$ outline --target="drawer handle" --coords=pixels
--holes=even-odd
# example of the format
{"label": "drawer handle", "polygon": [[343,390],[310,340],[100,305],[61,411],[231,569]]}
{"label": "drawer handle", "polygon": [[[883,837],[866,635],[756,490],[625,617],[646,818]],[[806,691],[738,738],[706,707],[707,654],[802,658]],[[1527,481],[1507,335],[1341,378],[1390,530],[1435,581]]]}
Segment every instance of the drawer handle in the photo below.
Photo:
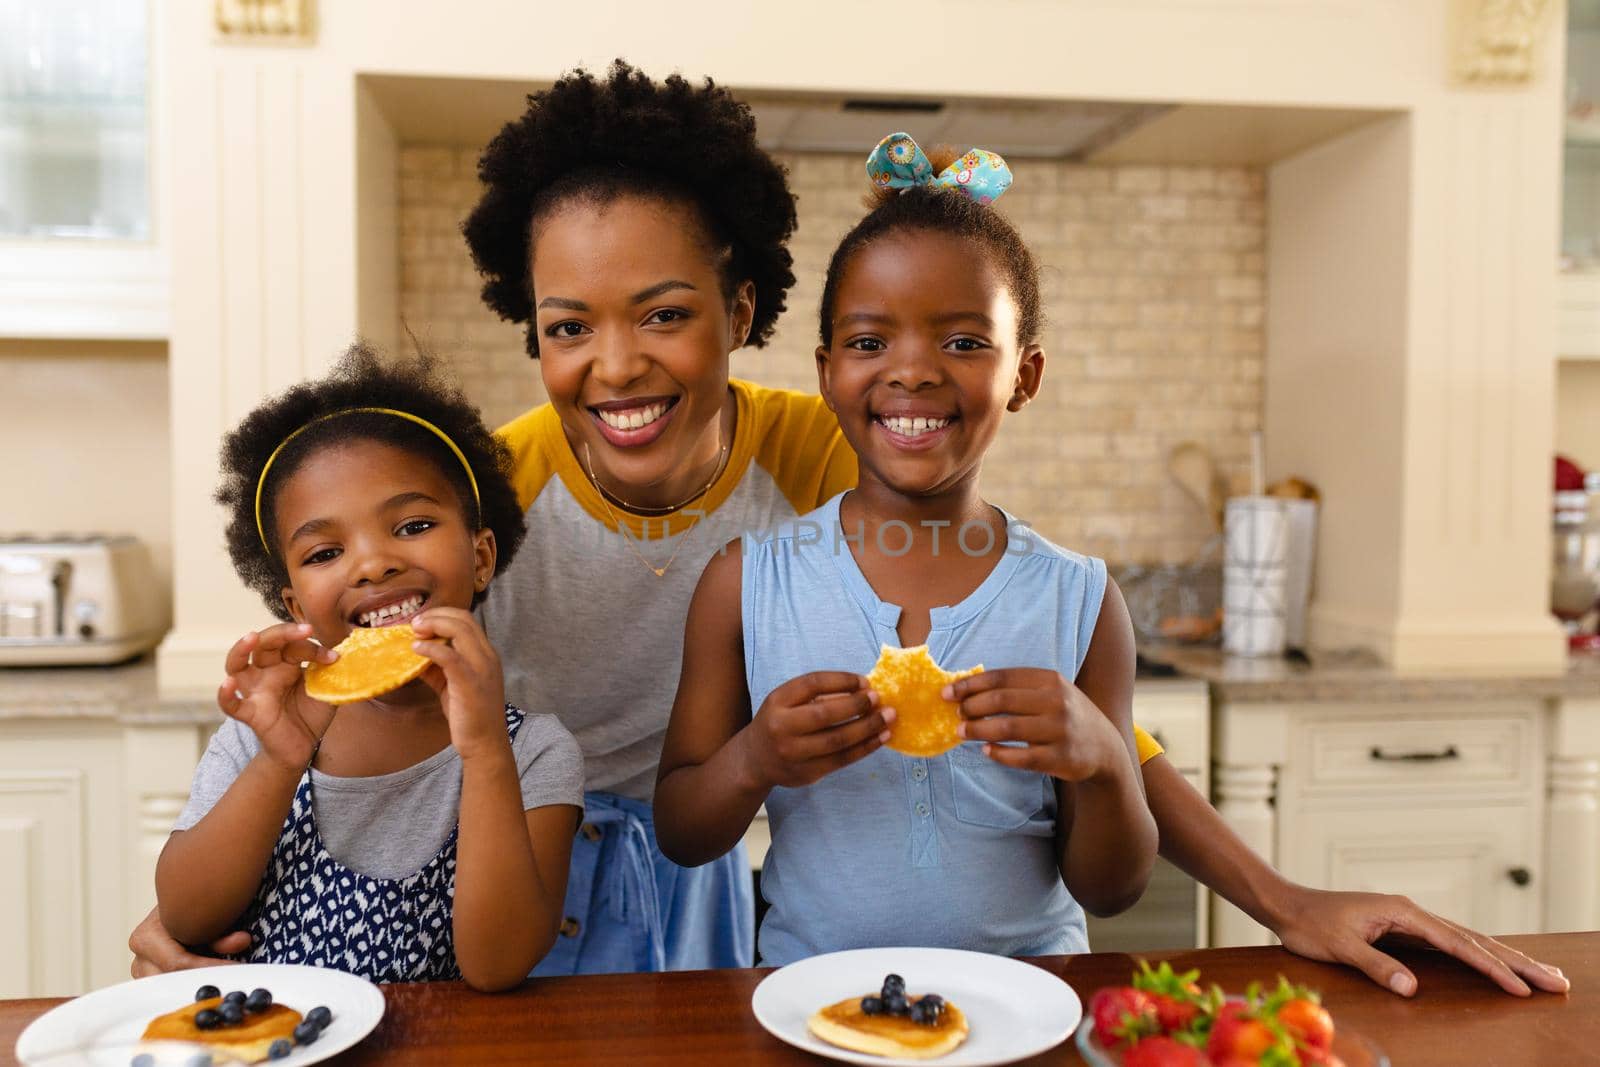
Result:
{"label": "drawer handle", "polygon": [[1419,751],[1390,753],[1377,746],[1371,747],[1370,758],[1377,761],[1394,762],[1435,762],[1460,758],[1459,749],[1452,743],[1441,751]]}

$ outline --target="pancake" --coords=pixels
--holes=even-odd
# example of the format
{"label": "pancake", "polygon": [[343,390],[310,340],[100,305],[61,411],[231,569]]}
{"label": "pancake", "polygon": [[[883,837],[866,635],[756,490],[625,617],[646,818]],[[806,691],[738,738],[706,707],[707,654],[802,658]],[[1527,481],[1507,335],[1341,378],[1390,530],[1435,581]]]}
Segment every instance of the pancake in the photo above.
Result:
{"label": "pancake", "polygon": [[312,699],[333,705],[343,705],[370,699],[397,689],[420,676],[432,662],[410,648],[416,636],[410,624],[400,623],[389,626],[355,629],[334,648],[340,657],[332,664],[314,664],[307,668],[304,679],[306,692]]}
{"label": "pancake", "polygon": [[880,705],[897,711],[885,746],[908,756],[929,757],[941,754],[962,743],[955,730],[961,720],[957,705],[942,698],[939,693],[947,683],[982,672],[982,665],[954,673],[943,670],[931,658],[926,645],[900,649],[884,645],[876,664],[867,678],[870,686],[880,696]]}
{"label": "pancake", "polygon": [[[884,1014],[868,1015],[861,1008],[861,998],[857,996],[820,1009],[807,1019],[808,1029],[817,1037],[833,1045],[855,1051],[879,1056],[919,1059],[937,1058],[951,1052],[966,1039],[969,1029],[966,1018],[959,1008],[947,1001],[937,1021],[930,1024],[917,1023],[904,1016]],[[908,1003],[914,1003],[921,998],[908,996]]]}
{"label": "pancake", "polygon": [[271,1044],[278,1039],[292,1039],[293,1032],[302,1020],[301,1014],[293,1009],[274,1003],[263,1012],[246,1014],[240,1024],[201,1031],[193,1022],[197,1013],[208,1008],[217,1009],[222,1003],[221,997],[196,1002],[151,1020],[142,1037],[148,1041],[177,1041],[201,1043],[213,1050],[219,1059],[225,1057],[242,1063],[256,1063],[266,1061]]}

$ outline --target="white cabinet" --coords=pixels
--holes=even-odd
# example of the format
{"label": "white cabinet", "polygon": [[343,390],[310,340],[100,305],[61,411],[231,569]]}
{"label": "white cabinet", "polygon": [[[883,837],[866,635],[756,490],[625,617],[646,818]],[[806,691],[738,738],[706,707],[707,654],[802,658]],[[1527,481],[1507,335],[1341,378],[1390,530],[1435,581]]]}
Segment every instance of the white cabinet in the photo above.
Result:
{"label": "white cabinet", "polygon": [[1530,805],[1462,807],[1436,806],[1397,810],[1330,810],[1305,813],[1294,831],[1285,834],[1281,869],[1295,880],[1323,888],[1377,892],[1403,892],[1425,908],[1478,930],[1502,934],[1537,932],[1540,928],[1539,885],[1532,883],[1539,866],[1537,821]]}
{"label": "white cabinet", "polygon": [[[1208,947],[1210,893],[1165,860],[1159,858],[1143,897],[1134,907],[1116,917],[1088,919],[1089,944],[1094,951],[1149,951]],[[1206,683],[1185,679],[1140,681],[1135,685],[1133,719],[1163,746],[1167,757],[1202,795],[1208,793],[1210,758],[1210,705]]]}
{"label": "white cabinet", "polygon": [[[1600,732],[1592,719],[1600,701],[1532,697],[1525,699],[1355,703],[1218,702],[1215,711],[1217,808],[1247,842],[1293,880],[1319,888],[1405,894],[1428,909],[1490,935],[1589,928],[1596,922],[1600,881]],[[1219,907],[1213,933],[1217,944],[1267,944],[1270,935],[1232,907]]]}
{"label": "white cabinet", "polygon": [[0,718],[0,996],[69,996],[127,979],[130,959],[126,945],[128,934],[154,903],[154,862],[186,797],[191,774],[213,724],[169,719],[124,720],[108,716],[50,719]]}

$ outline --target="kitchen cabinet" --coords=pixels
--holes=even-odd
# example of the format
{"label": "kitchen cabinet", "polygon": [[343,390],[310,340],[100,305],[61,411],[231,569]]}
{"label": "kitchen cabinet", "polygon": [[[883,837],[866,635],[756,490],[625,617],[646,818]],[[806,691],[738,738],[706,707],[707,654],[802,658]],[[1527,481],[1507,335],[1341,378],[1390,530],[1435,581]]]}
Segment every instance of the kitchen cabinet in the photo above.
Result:
{"label": "kitchen cabinet", "polygon": [[[1446,917],[1490,934],[1593,928],[1600,912],[1600,700],[1577,694],[1496,699],[1405,700],[1231,701],[1221,696],[1215,705],[1216,803],[1223,816],[1256,849],[1292,879],[1319,888],[1399,893]],[[1271,935],[1237,910],[1222,904],[1213,931],[1216,944],[1269,944]]]}
{"label": "kitchen cabinet", "polygon": [[160,81],[149,76],[160,55],[154,28],[163,0],[60,0],[49,4],[0,5],[0,277],[0,336],[162,340],[169,334],[167,247],[161,225],[167,146],[159,139]]}
{"label": "kitchen cabinet", "polygon": [[[1211,908],[1211,893],[1165,860],[1159,857],[1144,895],[1136,905],[1120,915],[1102,919],[1089,916],[1087,926],[1092,951],[1150,951],[1207,947],[1210,943],[1209,919]],[[1202,795],[1208,794],[1210,775],[1210,703],[1206,683],[1191,679],[1149,680],[1135,683],[1133,719],[1162,745],[1169,760]]]}
{"label": "kitchen cabinet", "polygon": [[52,670],[0,670],[0,997],[74,995],[128,978],[127,934],[154,904],[154,862],[188,794],[193,769],[221,715],[200,703],[181,707],[131,703],[115,682],[126,682],[138,669],[115,668],[105,671],[84,670],[78,676],[95,678],[94,692],[58,697],[52,685],[75,672]]}
{"label": "kitchen cabinet", "polygon": [[1600,0],[1576,0],[1568,7],[1567,62],[1567,106],[1563,150],[1562,250],[1556,353],[1563,359],[1600,359]]}

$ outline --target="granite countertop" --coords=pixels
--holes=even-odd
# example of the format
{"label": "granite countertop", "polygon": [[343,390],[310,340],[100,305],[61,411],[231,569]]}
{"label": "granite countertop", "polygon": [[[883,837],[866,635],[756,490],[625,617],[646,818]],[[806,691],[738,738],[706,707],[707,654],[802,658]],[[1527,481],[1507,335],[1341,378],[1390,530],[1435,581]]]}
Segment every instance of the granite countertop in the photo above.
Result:
{"label": "granite countertop", "polygon": [[1430,673],[1398,674],[1368,651],[1311,652],[1305,660],[1228,656],[1217,647],[1154,645],[1140,648],[1141,656],[1150,661],[1168,664],[1184,675],[1209,682],[1214,699],[1232,702],[1338,702],[1461,701],[1507,699],[1600,699],[1600,656],[1572,656],[1564,673],[1548,675]]}
{"label": "granite countertop", "polygon": [[223,718],[211,696],[161,697],[158,693],[154,658],[148,655],[117,666],[32,667],[0,667],[0,720],[35,719],[88,719],[145,725],[218,723]]}
{"label": "granite countertop", "polygon": [[[1214,699],[1235,702],[1363,702],[1519,699],[1600,699],[1600,656],[1573,656],[1565,673],[1548,676],[1397,674],[1367,652],[1312,652],[1308,662],[1279,658],[1226,657],[1217,647],[1153,645],[1140,648],[1141,657],[1147,664],[1168,665],[1178,673],[1165,679],[1142,670],[1137,684],[1153,688],[1207,682]],[[0,721],[27,719],[94,719],[132,724],[204,724],[220,722],[221,715],[210,695],[162,696],[157,691],[154,657],[146,656],[126,664],[109,667],[0,668]]]}

